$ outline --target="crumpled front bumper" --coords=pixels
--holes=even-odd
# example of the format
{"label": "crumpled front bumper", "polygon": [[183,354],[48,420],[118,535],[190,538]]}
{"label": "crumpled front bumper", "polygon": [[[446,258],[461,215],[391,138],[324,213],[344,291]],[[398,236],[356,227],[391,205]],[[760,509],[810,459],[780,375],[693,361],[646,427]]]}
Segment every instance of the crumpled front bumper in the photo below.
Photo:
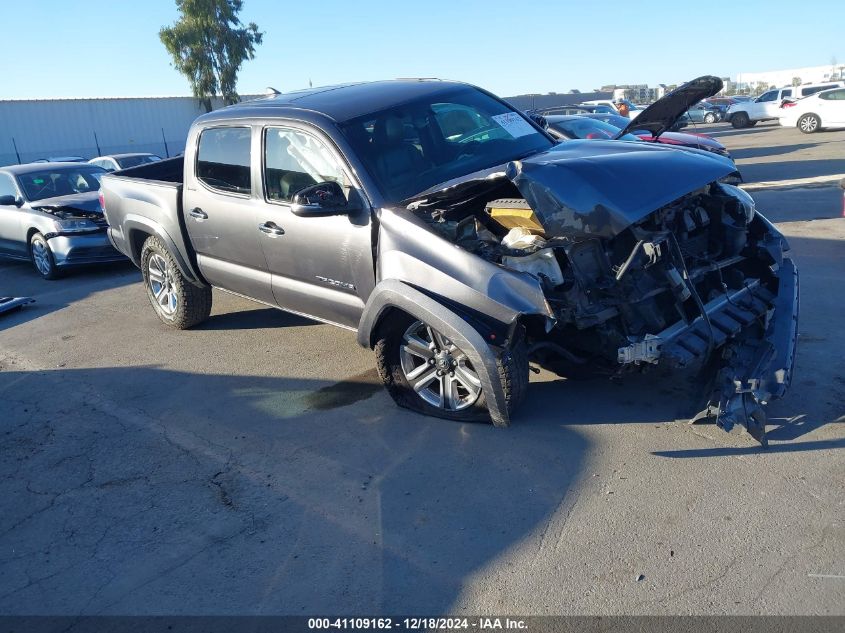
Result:
{"label": "crumpled front bumper", "polygon": [[[618,363],[657,363],[678,369],[702,367],[713,380],[704,409],[693,417],[692,422],[713,418],[718,426],[729,432],[737,423],[745,426],[749,433],[763,445],[767,445],[765,434],[766,416],[763,408],[769,401],[783,396],[791,383],[796,353],[799,304],[799,274],[793,259],[783,252],[788,248],[781,235],[770,225],[771,231],[766,246],[776,262],[770,267],[777,280],[776,288],[757,279],[747,280],[744,287],[704,304],[707,320],[701,315],[689,323],[681,321],[656,334],[618,350]],[[762,336],[759,325],[764,324]]]}
{"label": "crumpled front bumper", "polygon": [[115,249],[107,237],[106,230],[81,234],[50,234],[46,236],[57,266],[62,267],[98,263],[125,261],[125,256]]}
{"label": "crumpled front bumper", "polygon": [[792,258],[784,257],[778,270],[779,286],[777,293],[772,299],[772,308],[767,314],[767,326],[763,337],[739,337],[727,347],[707,407],[693,418],[693,422],[708,418],[715,418],[717,425],[727,431],[731,430],[735,424],[742,424],[755,439],[766,447],[766,416],[763,408],[770,400],[782,397],[790,386],[793,373],[797,343],[797,328],[799,309],[799,274]]}

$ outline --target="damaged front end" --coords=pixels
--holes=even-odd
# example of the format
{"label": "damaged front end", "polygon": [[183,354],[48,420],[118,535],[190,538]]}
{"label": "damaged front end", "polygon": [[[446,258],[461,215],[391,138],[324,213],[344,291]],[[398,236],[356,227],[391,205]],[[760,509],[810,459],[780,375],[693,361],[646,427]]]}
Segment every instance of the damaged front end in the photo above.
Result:
{"label": "damaged front end", "polygon": [[785,238],[758,212],[749,194],[719,181],[734,170],[731,162],[715,155],[620,141],[574,141],[531,158],[508,164],[506,174],[454,187],[416,200],[409,206],[443,236],[488,261],[539,279],[554,322],[524,321],[531,359],[564,376],[605,374],[612,376],[657,365],[697,373],[698,382],[708,385],[704,409],[692,419],[713,418],[726,432],[739,423],[765,446],[765,415],[761,406],[783,395],[791,381],[797,335],[798,275]]}
{"label": "damaged front end", "polygon": [[48,239],[57,236],[65,236],[100,233],[104,233],[107,229],[107,223],[102,212],[88,208],[80,204],[52,204],[36,206],[32,209],[48,214],[54,218],[55,231],[44,235]]}

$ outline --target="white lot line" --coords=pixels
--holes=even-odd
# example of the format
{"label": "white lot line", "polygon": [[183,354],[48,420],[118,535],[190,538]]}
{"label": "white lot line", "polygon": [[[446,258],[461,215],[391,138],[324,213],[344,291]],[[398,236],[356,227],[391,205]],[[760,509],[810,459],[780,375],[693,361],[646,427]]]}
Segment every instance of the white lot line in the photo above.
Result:
{"label": "white lot line", "polygon": [[820,578],[841,579],[845,579],[845,575],[827,574],[821,574],[807,573],[808,577],[815,578]]}
{"label": "white lot line", "polygon": [[845,174],[832,175],[794,179],[788,180],[766,181],[758,182],[744,183],[739,185],[742,189],[749,190],[775,188],[796,187],[816,185],[824,185],[838,182],[845,179]]}

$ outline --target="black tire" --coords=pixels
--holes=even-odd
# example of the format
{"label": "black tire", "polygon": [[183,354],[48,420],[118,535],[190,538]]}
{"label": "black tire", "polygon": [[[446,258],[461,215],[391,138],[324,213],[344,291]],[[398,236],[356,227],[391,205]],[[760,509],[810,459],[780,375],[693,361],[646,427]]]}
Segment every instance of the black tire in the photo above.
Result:
{"label": "black tire", "polygon": [[821,129],[821,120],[817,115],[810,113],[801,116],[797,121],[796,126],[802,133],[809,134],[817,132]]}
{"label": "black tire", "polygon": [[746,112],[738,112],[733,115],[731,119],[731,123],[734,129],[738,129],[750,127],[750,120]]}
{"label": "black tire", "polygon": [[60,271],[56,264],[54,256],[48,242],[41,233],[36,232],[30,237],[29,248],[30,259],[37,273],[43,278],[47,280],[57,280],[61,275]]}
{"label": "black tire", "polygon": [[[400,352],[405,332],[417,319],[403,313],[392,315],[380,326],[375,349],[378,372],[388,392],[398,406],[427,415],[457,421],[473,422],[490,421],[490,416],[487,410],[486,395],[483,390],[473,404],[465,409],[456,411],[449,410],[432,405],[421,397],[408,382],[400,361]],[[497,360],[499,376],[505,395],[506,405],[509,413],[515,411],[526,396],[529,378],[528,360],[525,343],[520,338],[501,354]]]}
{"label": "black tire", "polygon": [[[205,321],[210,314],[212,303],[212,292],[210,287],[194,285],[183,276],[173,257],[158,237],[152,236],[145,241],[141,253],[141,265],[145,287],[149,299],[160,320],[167,325],[179,329],[186,329]],[[154,286],[160,289],[164,285],[169,298],[173,296],[173,301],[166,300],[166,308],[158,298]],[[166,284],[160,284],[155,280],[160,276],[162,267],[166,276]]]}
{"label": "black tire", "polygon": [[711,124],[715,123],[716,119],[715,115],[713,113],[709,113],[705,115],[704,119],[704,123]]}

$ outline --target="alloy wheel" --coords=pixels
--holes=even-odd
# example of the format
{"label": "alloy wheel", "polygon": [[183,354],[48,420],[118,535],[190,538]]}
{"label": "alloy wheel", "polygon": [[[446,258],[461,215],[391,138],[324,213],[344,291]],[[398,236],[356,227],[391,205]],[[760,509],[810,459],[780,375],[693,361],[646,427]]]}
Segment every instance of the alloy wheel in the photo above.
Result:
{"label": "alloy wheel", "polygon": [[160,309],[167,315],[171,315],[176,312],[178,305],[178,298],[171,269],[164,257],[155,252],[150,258],[148,265],[149,283],[152,294]]}
{"label": "alloy wheel", "polygon": [[813,132],[817,129],[818,125],[818,120],[813,116],[806,116],[801,118],[799,122],[799,126],[802,132],[809,133]]}
{"label": "alloy wheel", "polygon": [[406,380],[413,390],[424,400],[433,406],[449,411],[460,411],[473,405],[478,399],[482,391],[479,377],[467,357],[452,341],[421,321],[416,321],[410,325],[404,333],[400,350],[400,364]]}
{"label": "alloy wheel", "polygon": [[32,247],[31,247],[34,264],[39,272],[44,276],[49,275],[52,269],[52,264],[48,247],[46,243],[39,239],[32,242]]}

